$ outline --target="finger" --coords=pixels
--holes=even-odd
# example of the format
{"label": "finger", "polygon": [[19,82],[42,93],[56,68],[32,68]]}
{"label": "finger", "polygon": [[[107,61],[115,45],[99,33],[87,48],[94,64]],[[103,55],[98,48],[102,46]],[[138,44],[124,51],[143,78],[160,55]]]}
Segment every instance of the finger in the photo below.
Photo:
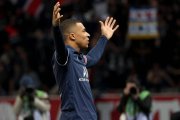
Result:
{"label": "finger", "polygon": [[57,15],[56,18],[57,20],[61,20],[59,19],[63,17],[63,15],[60,15],[62,16]]}
{"label": "finger", "polygon": [[59,7],[55,12],[54,14],[57,15],[59,13],[60,9]]}
{"label": "finger", "polygon": [[55,19],[56,21],[60,21],[60,20],[63,16],[64,15],[59,16],[58,14]]}
{"label": "finger", "polygon": [[54,7],[53,12],[54,14],[60,6],[59,2],[57,2]]}
{"label": "finger", "polygon": [[60,4],[58,1],[55,5],[55,7],[58,7]]}
{"label": "finger", "polygon": [[60,6],[59,2],[57,2],[54,6],[54,10],[55,10]]}
{"label": "finger", "polygon": [[112,22],[113,19],[112,16],[108,22],[108,26],[110,26]]}
{"label": "finger", "polygon": [[118,25],[112,30],[115,31],[118,29],[119,25]]}
{"label": "finger", "polygon": [[100,25],[103,26],[104,25],[102,21],[99,21]]}
{"label": "finger", "polygon": [[107,17],[105,21],[105,25],[107,25],[109,20],[109,17]]}
{"label": "finger", "polygon": [[62,18],[64,16],[62,15],[59,17]]}
{"label": "finger", "polygon": [[110,26],[112,29],[116,21],[115,18]]}

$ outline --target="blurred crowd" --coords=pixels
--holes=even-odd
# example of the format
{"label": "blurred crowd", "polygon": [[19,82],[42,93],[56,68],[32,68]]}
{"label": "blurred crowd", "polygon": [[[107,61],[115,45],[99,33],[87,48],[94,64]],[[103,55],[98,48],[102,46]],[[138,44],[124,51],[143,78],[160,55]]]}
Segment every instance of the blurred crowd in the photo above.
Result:
{"label": "blurred crowd", "polygon": [[[92,86],[93,90],[106,91],[118,90],[123,88],[126,80],[137,80],[148,89],[154,92],[161,92],[168,91],[172,92],[179,91],[180,85],[180,7],[179,9],[180,1],[176,0],[167,1],[161,0],[68,0],[62,3],[62,14],[64,15],[63,19],[70,18],[76,18],[81,20],[90,34],[90,48],[96,44],[97,39],[100,35],[99,20],[104,20],[107,16],[111,16],[115,18],[120,26],[120,27],[109,42],[102,58],[98,64],[89,70],[90,82]],[[37,0],[41,2],[41,11],[34,14],[32,11],[27,11],[23,9],[25,5],[24,0],[1,0],[0,3],[0,96],[11,95],[16,95],[19,88],[19,82],[25,77],[31,77],[38,88],[53,94],[56,87],[55,81],[52,73],[51,58],[54,50],[53,45],[53,39],[51,29],[51,15],[53,6],[56,1],[42,0]],[[160,35],[158,39],[140,40],[131,40],[127,39],[128,20],[129,10],[131,6],[138,7],[146,6],[155,7],[158,9],[158,28]]]}

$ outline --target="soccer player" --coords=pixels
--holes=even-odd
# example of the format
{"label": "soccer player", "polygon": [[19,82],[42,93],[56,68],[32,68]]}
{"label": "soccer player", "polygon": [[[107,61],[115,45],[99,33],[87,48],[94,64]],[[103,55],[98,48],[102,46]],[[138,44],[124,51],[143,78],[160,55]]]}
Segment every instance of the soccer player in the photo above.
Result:
{"label": "soccer player", "polygon": [[96,64],[101,57],[103,53],[105,47],[108,41],[112,36],[115,31],[119,26],[115,24],[116,20],[111,17],[107,17],[105,22],[100,21],[101,29],[101,34],[102,34],[94,48],[91,49],[87,54],[88,55],[83,55],[80,51],[84,49],[88,48],[89,40],[89,34],[86,30],[84,26],[80,21],[71,19],[67,19],[62,22],[59,20],[64,16],[60,14],[61,7],[59,2],[57,2],[54,7],[53,11],[52,20],[54,39],[55,47],[55,51],[52,60],[54,76],[58,85],[58,89],[61,96],[61,109],[62,113],[59,120],[97,120],[97,115],[90,86],[89,81],[87,68],[88,68]]}

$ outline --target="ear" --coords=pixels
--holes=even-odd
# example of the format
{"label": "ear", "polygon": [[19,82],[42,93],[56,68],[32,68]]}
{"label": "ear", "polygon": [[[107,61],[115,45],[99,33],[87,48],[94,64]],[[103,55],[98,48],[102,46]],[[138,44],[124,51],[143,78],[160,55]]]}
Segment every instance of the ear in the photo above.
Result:
{"label": "ear", "polygon": [[69,39],[74,41],[75,39],[75,34],[74,33],[70,33],[69,35]]}

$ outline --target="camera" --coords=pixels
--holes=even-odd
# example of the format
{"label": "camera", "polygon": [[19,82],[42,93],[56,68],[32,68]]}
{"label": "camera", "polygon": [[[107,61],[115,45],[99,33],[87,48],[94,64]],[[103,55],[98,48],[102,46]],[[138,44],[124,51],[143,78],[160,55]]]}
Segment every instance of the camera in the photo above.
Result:
{"label": "camera", "polygon": [[26,94],[27,97],[30,102],[33,102],[34,100],[34,96],[35,92],[34,94],[35,90],[36,89],[29,87],[28,86],[25,90]]}
{"label": "camera", "polygon": [[26,93],[29,94],[33,94],[34,93],[34,89],[30,87],[27,87],[26,89]]}
{"label": "camera", "polygon": [[131,87],[130,90],[130,94],[133,95],[137,94],[137,90],[136,87]]}

